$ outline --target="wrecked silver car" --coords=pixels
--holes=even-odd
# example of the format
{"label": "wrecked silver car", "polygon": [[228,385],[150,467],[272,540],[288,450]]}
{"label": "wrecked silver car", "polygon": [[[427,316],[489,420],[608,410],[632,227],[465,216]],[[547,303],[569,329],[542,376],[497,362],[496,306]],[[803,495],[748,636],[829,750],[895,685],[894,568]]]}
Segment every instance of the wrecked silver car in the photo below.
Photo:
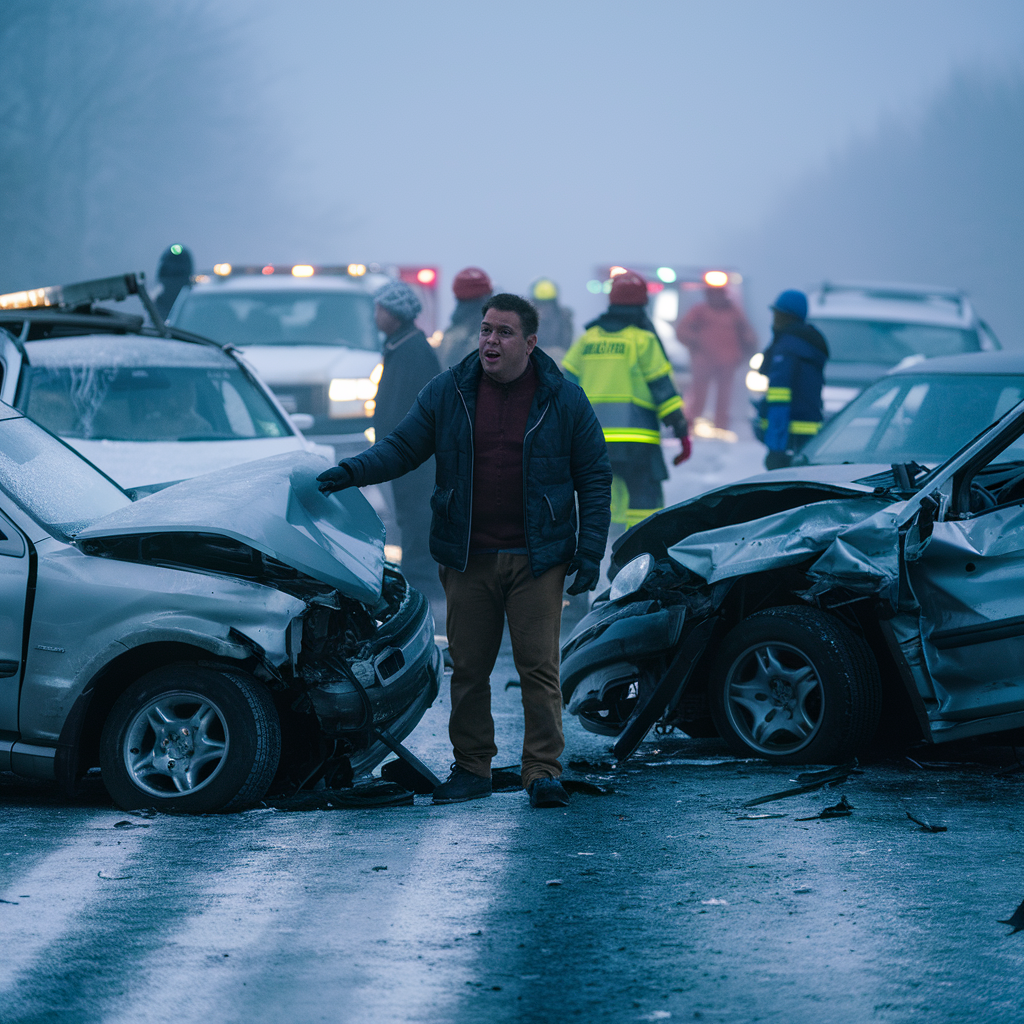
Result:
{"label": "wrecked silver car", "polygon": [[333,787],[348,785],[395,751],[434,700],[443,668],[427,603],[383,557],[384,528],[366,501],[353,490],[325,497],[314,482],[328,461],[308,452],[287,453],[186,481],[133,502],[128,495],[70,448],[11,408],[0,404],[0,606],[5,624],[0,641],[0,769],[58,782],[70,790],[85,771],[100,765],[105,785],[118,805],[195,812],[236,809],[259,801],[272,786],[288,792],[324,780]]}
{"label": "wrecked silver car", "polygon": [[709,492],[656,514],[625,535],[614,548],[611,587],[580,623],[561,650],[564,702],[589,730],[614,737],[616,757],[628,757],[652,726],[677,727],[693,736],[720,735],[737,753],[783,763],[843,762],[870,744],[879,730],[906,721],[927,741],[937,742],[1024,728],[1024,407],[1021,402],[935,469],[909,464],[814,466],[775,471]]}

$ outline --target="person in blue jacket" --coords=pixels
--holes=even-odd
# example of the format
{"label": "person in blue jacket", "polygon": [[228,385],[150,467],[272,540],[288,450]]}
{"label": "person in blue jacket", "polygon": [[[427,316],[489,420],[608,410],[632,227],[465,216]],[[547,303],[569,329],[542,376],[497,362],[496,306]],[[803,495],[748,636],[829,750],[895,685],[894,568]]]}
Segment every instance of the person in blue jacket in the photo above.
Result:
{"label": "person in blue jacket", "polygon": [[781,293],[771,307],[774,315],[772,340],[764,354],[761,372],[769,378],[767,391],[759,406],[759,432],[768,449],[764,465],[770,470],[789,466],[796,452],[820,430],[823,420],[821,395],[824,379],[824,366],[830,355],[826,338],[813,326],[806,323],[808,300],[803,291],[787,290]]}

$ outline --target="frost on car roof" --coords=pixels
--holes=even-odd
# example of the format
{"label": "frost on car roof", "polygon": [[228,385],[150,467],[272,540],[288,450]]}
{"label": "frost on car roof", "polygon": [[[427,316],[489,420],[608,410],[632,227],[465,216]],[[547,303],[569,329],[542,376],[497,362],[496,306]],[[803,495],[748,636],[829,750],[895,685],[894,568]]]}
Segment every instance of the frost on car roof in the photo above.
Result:
{"label": "frost on car roof", "polygon": [[315,477],[331,465],[327,459],[307,452],[289,452],[184,481],[148,496],[100,520],[77,536],[82,539],[161,533],[216,533],[238,540],[338,589],[341,593],[372,606],[380,598],[383,576],[384,526],[364,497],[354,488],[329,496],[319,493]]}
{"label": "frost on car roof", "polygon": [[71,365],[105,367],[135,366],[186,367],[222,369],[238,365],[232,358],[215,346],[160,338],[147,338],[118,335],[90,335],[83,337],[30,341],[25,346],[32,366],[59,368]]}

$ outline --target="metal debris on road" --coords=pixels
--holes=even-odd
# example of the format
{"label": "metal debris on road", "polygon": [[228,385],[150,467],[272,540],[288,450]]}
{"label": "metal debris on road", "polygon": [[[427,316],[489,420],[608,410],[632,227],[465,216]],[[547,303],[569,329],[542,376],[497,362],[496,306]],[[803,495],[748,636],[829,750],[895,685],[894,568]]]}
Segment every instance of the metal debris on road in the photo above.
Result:
{"label": "metal debris on road", "polygon": [[122,820],[115,823],[112,827],[115,828],[146,828],[150,827],[149,824],[140,822],[133,822],[126,820]]}
{"label": "metal debris on road", "polygon": [[309,791],[301,791],[293,796],[272,798],[265,801],[267,806],[286,811],[304,811],[346,809],[379,808],[410,806],[414,804],[414,793],[392,782],[387,781],[348,789]]}
{"label": "metal debris on road", "polygon": [[852,774],[862,774],[858,767],[858,763],[855,759],[849,763],[822,771],[803,773],[797,776],[798,786],[754,799],[743,804],[747,808],[776,800],[813,792],[827,785],[834,786],[841,784]]}
{"label": "metal debris on road", "polygon": [[909,820],[920,826],[920,831],[928,833],[939,833],[949,831],[946,825],[940,825],[930,824],[920,820],[907,811],[906,815]]}
{"label": "metal debris on road", "polygon": [[545,882],[545,885],[551,887],[557,887],[563,884],[563,879],[550,879]]}
{"label": "metal debris on road", "polygon": [[823,808],[819,814],[808,817],[793,819],[796,821],[807,821],[850,816],[855,808],[849,802],[844,794],[839,803],[829,807]]}
{"label": "metal debris on road", "polygon": [[747,821],[771,819],[778,819],[787,817],[787,815],[782,813],[763,813],[761,814],[742,815],[736,817],[736,820],[743,821]]}
{"label": "metal debris on road", "polygon": [[1010,918],[1003,920],[997,922],[1014,926],[1010,934],[1015,934],[1020,931],[1024,930],[1024,902],[1022,902]]}
{"label": "metal debris on road", "polygon": [[131,876],[123,875],[117,875],[111,874],[101,869],[97,872],[97,877],[107,880],[125,880],[131,878]]}

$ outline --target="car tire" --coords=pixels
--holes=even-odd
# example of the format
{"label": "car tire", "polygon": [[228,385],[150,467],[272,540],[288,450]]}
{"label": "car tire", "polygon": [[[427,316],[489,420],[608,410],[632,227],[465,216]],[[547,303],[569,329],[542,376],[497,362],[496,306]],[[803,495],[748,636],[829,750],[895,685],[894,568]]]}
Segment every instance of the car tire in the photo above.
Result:
{"label": "car tire", "polygon": [[881,686],[877,664],[868,644],[835,617],[816,609],[799,606],[785,606],[762,611],[741,622],[726,636],[714,665],[710,685],[711,713],[719,732],[734,752],[782,764],[845,763],[871,742],[878,725],[881,703]]}
{"label": "car tire", "polygon": [[278,715],[267,689],[245,673],[231,669],[193,663],[178,663],[149,672],[127,688],[114,705],[104,725],[100,743],[100,760],[103,782],[114,801],[123,809],[150,807],[178,813],[231,812],[255,804],[265,795],[275,775],[281,755],[281,731]]}

